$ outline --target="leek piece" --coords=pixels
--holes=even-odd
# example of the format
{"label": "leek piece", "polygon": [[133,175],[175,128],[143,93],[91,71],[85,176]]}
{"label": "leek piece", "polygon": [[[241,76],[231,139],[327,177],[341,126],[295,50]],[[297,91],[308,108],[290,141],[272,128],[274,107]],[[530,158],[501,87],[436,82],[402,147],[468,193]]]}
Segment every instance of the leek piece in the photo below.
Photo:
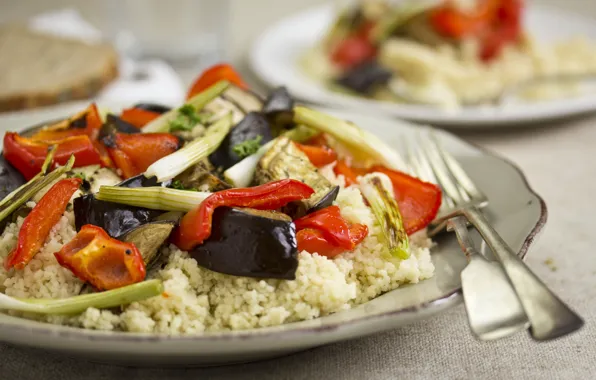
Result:
{"label": "leek piece", "polygon": [[360,180],[360,188],[361,192],[368,202],[377,221],[380,226],[383,233],[384,241],[391,255],[400,259],[406,259],[410,257],[409,248],[409,240],[404,227],[398,204],[394,197],[393,187],[390,179],[384,173],[371,173],[363,176]]}
{"label": "leek piece", "polygon": [[[260,147],[256,153],[245,158],[233,166],[224,171],[224,177],[227,182],[237,187],[246,187],[250,185],[254,176],[258,163],[263,156],[273,145],[276,140],[272,140]],[[294,141],[301,142],[306,141],[320,133],[314,129],[303,125],[299,125],[294,128],[283,133],[282,136],[286,137]]]}
{"label": "leek piece", "polygon": [[192,141],[177,151],[169,155],[164,157],[150,165],[144,173],[145,177],[149,178],[155,176],[158,182],[163,182],[173,178],[188,168],[194,165],[214,152],[225,138],[232,126],[232,114],[227,114],[207,129],[205,135]]}
{"label": "leek piece", "polygon": [[44,162],[41,172],[25,184],[16,189],[0,201],[0,221],[4,220],[8,216],[13,213],[16,209],[29,200],[38,192],[48,185],[60,178],[63,174],[72,169],[75,161],[75,157],[71,156],[65,165],[57,168],[46,175],[43,170],[47,170],[53,158],[54,150],[52,149],[49,153]]}
{"label": "leek piece", "polygon": [[354,162],[364,164],[362,165],[378,163],[392,169],[408,172],[406,164],[401,156],[381,139],[372,133],[348,122],[312,109],[302,106],[296,106],[294,109],[294,121],[299,124],[303,124],[328,134],[348,149],[354,158]]}
{"label": "leek piece", "polygon": [[169,111],[157,118],[153,120],[142,128],[142,133],[166,132],[170,132],[170,123],[178,117],[180,109],[186,106],[192,106],[197,113],[201,111],[204,107],[227,89],[230,85],[229,81],[223,80],[216,83],[193,97],[187,101],[180,107]]}
{"label": "leek piece", "polygon": [[98,200],[108,201],[133,206],[166,211],[181,211],[186,212],[191,210],[197,206],[212,193],[186,190],[180,190],[162,187],[154,187],[132,188],[113,186],[101,186],[96,196]]}
{"label": "leek piece", "polygon": [[163,292],[164,287],[160,280],[155,279],[141,282],[112,290],[76,296],[60,299],[25,299],[13,298],[0,293],[0,309],[27,312],[32,312],[42,314],[75,314],[80,313],[91,307],[101,309],[119,306],[142,300],[159,295]]}

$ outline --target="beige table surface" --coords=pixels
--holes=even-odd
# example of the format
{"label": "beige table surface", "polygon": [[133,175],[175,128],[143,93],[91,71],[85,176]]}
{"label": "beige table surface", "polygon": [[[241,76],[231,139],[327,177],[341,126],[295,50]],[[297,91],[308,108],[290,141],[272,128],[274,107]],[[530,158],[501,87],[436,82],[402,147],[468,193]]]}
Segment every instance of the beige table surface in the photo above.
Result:
{"label": "beige table surface", "polygon": [[[523,333],[501,341],[482,343],[475,341],[468,332],[463,307],[457,307],[446,313],[394,331],[352,341],[340,343],[273,360],[229,367],[171,370],[126,368],[88,363],[35,350],[18,348],[0,344],[0,379],[57,379],[64,380],[87,379],[126,379],[131,380],[186,379],[377,379],[596,379],[596,231],[596,115],[522,129],[459,133],[463,137],[501,154],[517,163],[526,174],[531,184],[545,199],[549,209],[549,219],[545,231],[527,257],[529,266],[586,319],[586,327],[575,335],[555,342],[538,344],[533,342]],[[237,0],[232,2],[231,59],[242,67],[249,44],[268,24],[279,17],[320,2],[313,0],[288,1],[278,0]],[[73,4],[86,13],[92,12],[92,2],[59,0],[39,1],[16,1],[0,0],[0,21],[28,15],[41,10]],[[596,3],[592,0],[550,1],[596,16]],[[554,272],[544,262],[552,258],[557,268]],[[260,10],[257,15],[247,16],[248,11]],[[190,72],[182,72],[184,78],[190,78]]]}

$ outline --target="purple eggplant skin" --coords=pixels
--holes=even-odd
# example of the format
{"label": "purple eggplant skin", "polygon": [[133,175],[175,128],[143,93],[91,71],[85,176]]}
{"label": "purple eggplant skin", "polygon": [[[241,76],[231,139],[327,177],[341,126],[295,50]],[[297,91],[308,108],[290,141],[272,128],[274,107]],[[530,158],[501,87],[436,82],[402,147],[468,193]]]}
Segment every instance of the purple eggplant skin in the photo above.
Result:
{"label": "purple eggplant skin", "polygon": [[3,155],[0,155],[0,199],[4,199],[7,195],[19,187],[26,183],[26,182],[22,174],[7,161]]}
{"label": "purple eggplant skin", "polygon": [[134,104],[133,108],[143,109],[144,110],[154,112],[161,114],[168,112],[172,109],[171,108],[166,106],[154,103],[139,103],[135,105]]}
{"label": "purple eggplant skin", "polygon": [[290,218],[286,215],[279,213],[224,207],[219,207],[214,211],[211,236],[200,245],[193,249],[190,254],[197,262],[201,266],[216,272],[237,276],[294,280],[296,270],[298,265],[296,232],[295,227]]}
{"label": "purple eggplant skin", "polygon": [[266,99],[263,107],[262,112],[274,126],[288,126],[293,124],[293,116],[294,100],[287,90],[285,86],[280,86],[272,91]]}
{"label": "purple eggplant skin", "polygon": [[321,210],[330,206],[334,204],[333,203],[337,197],[339,192],[340,188],[339,186],[335,186],[333,189],[328,192],[325,196],[320,199],[318,203],[313,206],[312,208],[307,211],[307,213],[312,213]]}
{"label": "purple eggplant skin", "polygon": [[263,145],[272,140],[273,136],[271,130],[268,120],[260,112],[249,112],[228,134],[214,153],[209,156],[209,160],[214,167],[223,169],[227,169],[242,160],[234,151],[235,146],[245,141],[254,139],[261,135],[260,145]]}
{"label": "purple eggplant skin", "polygon": [[392,73],[387,69],[378,64],[376,61],[367,61],[357,66],[345,73],[335,81],[340,85],[357,93],[365,95],[369,95],[377,88],[388,83],[392,76]]}
{"label": "purple eggplant skin", "polygon": [[75,227],[78,232],[83,225],[90,224],[101,227],[112,237],[117,238],[136,228],[137,227],[150,222],[155,218],[164,213],[164,211],[154,210],[139,207],[129,206],[112,202],[102,201],[95,198],[92,193],[74,199],[73,207],[75,218]]}
{"label": "purple eggplant skin", "polygon": [[[105,121],[100,130],[98,138],[102,143],[105,139],[109,139],[112,134],[116,133],[122,133],[133,134],[140,133],[140,129],[131,124],[112,114],[108,114]],[[110,145],[109,141],[108,143],[104,142],[108,146]]]}
{"label": "purple eggplant skin", "polygon": [[167,187],[171,184],[172,180],[161,182],[157,182],[157,177],[153,176],[148,178],[143,175],[145,174],[140,174],[129,178],[123,181],[115,186],[122,187],[130,188],[151,187],[159,186],[162,187]]}

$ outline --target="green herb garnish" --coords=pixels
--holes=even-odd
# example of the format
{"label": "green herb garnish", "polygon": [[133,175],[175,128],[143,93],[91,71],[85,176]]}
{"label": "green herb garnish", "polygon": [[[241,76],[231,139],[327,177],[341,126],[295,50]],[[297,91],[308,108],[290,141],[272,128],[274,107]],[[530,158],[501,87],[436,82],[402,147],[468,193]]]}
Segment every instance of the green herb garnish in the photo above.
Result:
{"label": "green herb garnish", "polygon": [[257,135],[254,139],[246,140],[242,142],[237,144],[233,147],[233,151],[238,157],[242,159],[256,153],[260,148],[263,137],[262,135]]}
{"label": "green herb garnish", "polygon": [[169,187],[175,189],[179,190],[194,191],[198,191],[198,189],[194,188],[188,188],[184,186],[180,180],[173,180]]}
{"label": "green herb garnish", "polygon": [[202,124],[206,122],[211,115],[202,113],[204,114],[197,113],[196,109],[192,105],[186,104],[178,109],[178,114],[174,120],[170,121],[169,126],[170,131],[189,131],[193,129],[197,124]]}

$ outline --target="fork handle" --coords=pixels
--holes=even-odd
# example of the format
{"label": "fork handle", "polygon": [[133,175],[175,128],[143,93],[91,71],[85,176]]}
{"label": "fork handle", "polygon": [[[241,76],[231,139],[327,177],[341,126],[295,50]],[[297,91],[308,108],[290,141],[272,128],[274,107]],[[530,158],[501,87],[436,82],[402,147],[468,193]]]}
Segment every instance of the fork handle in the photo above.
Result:
{"label": "fork handle", "polygon": [[530,332],[533,339],[543,341],[557,338],[568,334],[580,329],[585,322],[552,292],[525,264],[519,257],[508,245],[490,224],[482,213],[477,208],[468,208],[463,210],[463,214],[478,231],[501,264],[518,296],[530,323]]}

